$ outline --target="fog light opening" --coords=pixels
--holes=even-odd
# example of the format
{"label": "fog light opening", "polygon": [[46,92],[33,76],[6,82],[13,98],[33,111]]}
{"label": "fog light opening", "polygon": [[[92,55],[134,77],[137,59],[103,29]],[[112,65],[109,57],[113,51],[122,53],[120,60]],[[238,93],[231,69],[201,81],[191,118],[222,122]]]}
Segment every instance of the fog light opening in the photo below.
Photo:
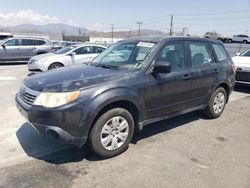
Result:
{"label": "fog light opening", "polygon": [[47,130],[47,135],[51,138],[55,140],[59,140],[60,138],[59,134],[55,131],[53,130]]}

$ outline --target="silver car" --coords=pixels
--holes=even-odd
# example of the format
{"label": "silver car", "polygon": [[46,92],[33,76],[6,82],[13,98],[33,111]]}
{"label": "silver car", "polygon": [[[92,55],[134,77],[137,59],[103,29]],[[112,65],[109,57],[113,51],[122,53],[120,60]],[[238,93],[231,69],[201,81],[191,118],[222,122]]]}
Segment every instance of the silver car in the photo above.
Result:
{"label": "silver car", "polygon": [[44,54],[35,56],[30,59],[28,63],[28,67],[29,71],[34,72],[39,72],[46,71],[52,69],[70,65],[82,63],[91,61],[100,53],[106,49],[106,47],[104,46],[93,44],[76,44],[78,45],[73,45],[63,48],[60,50],[53,53]]}
{"label": "silver car", "polygon": [[53,51],[53,47],[48,40],[36,38],[9,38],[2,41],[1,40],[0,47],[0,63],[4,63],[23,62],[27,62],[32,56],[40,54],[48,53]]}

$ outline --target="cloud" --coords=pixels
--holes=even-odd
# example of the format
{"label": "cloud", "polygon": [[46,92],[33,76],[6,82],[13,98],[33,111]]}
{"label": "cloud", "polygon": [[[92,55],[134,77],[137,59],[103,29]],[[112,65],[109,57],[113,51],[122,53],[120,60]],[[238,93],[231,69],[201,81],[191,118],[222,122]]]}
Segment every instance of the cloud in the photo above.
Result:
{"label": "cloud", "polygon": [[42,24],[53,23],[57,23],[61,22],[59,18],[54,16],[44,15],[37,13],[30,9],[26,9],[28,10],[21,10],[17,12],[2,13],[4,12],[0,11],[0,19],[1,20],[0,24],[4,26],[11,26],[19,24],[27,23],[36,24]]}

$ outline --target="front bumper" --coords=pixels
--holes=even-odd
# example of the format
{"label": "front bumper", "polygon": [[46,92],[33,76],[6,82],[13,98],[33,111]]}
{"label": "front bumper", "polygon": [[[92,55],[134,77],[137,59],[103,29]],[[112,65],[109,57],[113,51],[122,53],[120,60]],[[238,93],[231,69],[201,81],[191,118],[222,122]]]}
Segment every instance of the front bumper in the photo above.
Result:
{"label": "front bumper", "polygon": [[39,106],[32,106],[29,108],[22,106],[22,100],[18,94],[16,94],[16,106],[19,111],[27,120],[38,133],[47,138],[67,144],[72,144],[78,147],[82,146],[86,143],[91,123],[88,118],[92,112],[90,109],[85,108],[78,102],[71,103],[57,108],[52,108],[50,109]]}
{"label": "front bumper", "polygon": [[41,63],[40,63],[36,60],[29,60],[28,64],[27,65],[29,71],[32,72],[42,72],[47,70],[45,66]]}

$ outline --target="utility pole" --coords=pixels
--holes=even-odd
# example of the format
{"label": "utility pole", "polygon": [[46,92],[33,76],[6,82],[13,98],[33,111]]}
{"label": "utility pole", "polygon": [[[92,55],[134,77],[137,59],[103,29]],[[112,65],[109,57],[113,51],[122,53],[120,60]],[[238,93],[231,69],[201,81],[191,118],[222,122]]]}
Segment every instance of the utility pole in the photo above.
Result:
{"label": "utility pole", "polygon": [[142,22],[136,22],[138,25],[139,26],[138,31],[138,36],[140,36],[141,28],[141,26]]}
{"label": "utility pole", "polygon": [[174,35],[173,34],[173,15],[171,15],[170,29],[170,36]]}
{"label": "utility pole", "polygon": [[113,43],[114,30],[114,24],[111,24],[111,37]]}
{"label": "utility pole", "polygon": [[131,29],[129,27],[128,38],[132,37],[131,36]]}
{"label": "utility pole", "polygon": [[85,26],[84,28],[84,35],[86,38],[87,34],[87,30]]}
{"label": "utility pole", "polygon": [[79,36],[81,36],[82,32],[81,33],[81,29],[80,26],[78,30]]}

